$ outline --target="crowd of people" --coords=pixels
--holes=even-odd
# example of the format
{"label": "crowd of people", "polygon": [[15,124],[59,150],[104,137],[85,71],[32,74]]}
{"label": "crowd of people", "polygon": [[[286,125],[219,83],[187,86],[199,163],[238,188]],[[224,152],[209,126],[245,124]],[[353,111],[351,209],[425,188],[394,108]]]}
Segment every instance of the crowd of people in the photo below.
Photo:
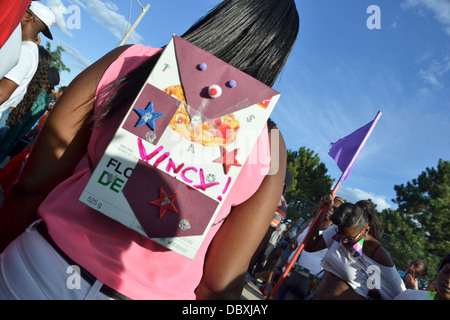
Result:
{"label": "crowd of people", "polygon": [[[286,149],[284,141],[275,124],[270,119],[257,139],[258,146],[248,158],[267,157],[256,163],[246,162],[235,185],[226,199],[195,258],[187,259],[96,211],[78,200],[81,193],[123,118],[161,54],[161,49],[128,44],[114,49],[81,73],[68,87],[55,88],[59,83],[59,74],[51,65],[51,55],[40,45],[40,33],[52,40],[50,29],[55,22],[54,13],[40,1],[4,2],[0,16],[5,26],[0,39],[0,183],[4,199],[0,199],[0,299],[178,299],[238,299],[246,281],[263,281],[262,292],[276,300],[369,299],[450,299],[450,268],[448,255],[442,262],[434,287],[420,291],[415,276],[426,272],[420,261],[414,261],[405,276],[399,274],[388,252],[381,243],[377,215],[370,201],[362,200],[354,204],[331,194],[324,196],[311,221],[286,223],[287,204],[283,196],[290,179],[286,169]],[[296,41],[299,28],[299,17],[294,0],[224,0],[187,30],[181,37],[269,86],[273,85],[283,68]],[[76,265],[82,274],[77,290],[67,288],[67,269]],[[269,140],[276,137],[278,149],[267,155],[256,154],[256,149],[270,150]],[[273,175],[264,163],[276,163],[270,159],[277,159],[280,165]],[[274,293],[275,285],[288,273]]]}
{"label": "crowd of people", "polygon": [[[52,65],[52,55],[40,44],[41,40],[40,36],[41,32],[49,39],[53,38],[49,28],[55,23],[55,16],[49,8],[38,2],[23,1],[28,7],[15,4],[16,15],[12,14],[8,17],[20,17],[20,13],[24,11],[14,32],[1,48],[1,56],[5,58],[2,62],[2,73],[0,81],[0,197],[0,205],[5,194],[17,177],[23,164],[29,153],[33,141],[36,137],[48,114],[65,87],[55,88],[60,82],[59,70]],[[21,42],[15,44],[15,32],[21,34]],[[16,65],[8,64],[12,57],[17,57]],[[3,8],[4,12],[11,13],[12,8]]]}
{"label": "crowd of people", "polygon": [[[388,251],[382,246],[377,214],[371,201],[361,200],[354,204],[347,202],[341,198],[326,195],[319,207],[313,210],[314,218],[308,221],[290,223],[291,227],[281,234],[274,245],[275,249],[264,269],[256,273],[249,272],[247,280],[260,285],[259,289],[265,297],[275,300],[325,300],[334,299],[357,300],[422,300],[439,299],[446,300],[450,299],[448,287],[450,278],[447,264],[450,258],[450,254],[443,259],[435,279],[419,286],[419,277],[427,275],[429,265],[422,259],[416,259],[409,264],[406,271],[398,270],[392,260]],[[324,212],[317,222],[313,231],[308,233],[312,223],[323,208]],[[293,249],[288,259],[281,255],[287,246]],[[304,249],[297,257],[295,254],[302,243],[306,244]],[[285,278],[281,279],[289,265],[290,269]],[[297,261],[290,264],[295,256]],[[297,231],[291,232],[298,226]]]}

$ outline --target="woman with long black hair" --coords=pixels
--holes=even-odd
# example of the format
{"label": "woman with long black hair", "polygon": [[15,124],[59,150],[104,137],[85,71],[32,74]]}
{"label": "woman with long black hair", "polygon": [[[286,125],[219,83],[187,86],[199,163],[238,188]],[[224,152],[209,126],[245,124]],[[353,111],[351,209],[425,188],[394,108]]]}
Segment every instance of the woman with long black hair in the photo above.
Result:
{"label": "woman with long black hair", "polygon": [[47,91],[49,82],[48,78],[52,58],[49,52],[43,46],[38,46],[39,50],[39,63],[36,72],[27,88],[26,94],[21,102],[6,116],[6,124],[4,128],[0,127],[0,131],[5,129],[5,133],[0,139],[0,163],[4,160],[19,142],[20,138],[24,137],[39,118],[45,111],[46,106],[50,100]]}
{"label": "woman with long black hair", "polygon": [[[92,299],[238,299],[242,290],[249,261],[264,235],[276,209],[283,188],[286,162],[286,149],[281,135],[273,142],[279,145],[276,154],[265,154],[265,158],[279,158],[279,169],[272,175],[262,164],[271,162],[245,163],[236,182],[236,191],[230,193],[194,259],[190,260],[163,247],[78,201],[80,195],[121,121],[160,56],[161,50],[137,45],[120,47],[110,52],[79,75],[67,88],[56,104],[36,142],[21,176],[6,197],[0,212],[0,237],[2,249],[14,239],[0,257],[0,296],[4,299]],[[275,82],[291,51],[297,36],[300,23],[294,0],[225,0],[182,35],[184,39],[270,86]],[[275,128],[269,132],[266,125],[256,142],[262,148],[267,147]],[[81,273],[80,282],[72,271],[78,268]],[[27,228],[38,217],[44,221]]]}

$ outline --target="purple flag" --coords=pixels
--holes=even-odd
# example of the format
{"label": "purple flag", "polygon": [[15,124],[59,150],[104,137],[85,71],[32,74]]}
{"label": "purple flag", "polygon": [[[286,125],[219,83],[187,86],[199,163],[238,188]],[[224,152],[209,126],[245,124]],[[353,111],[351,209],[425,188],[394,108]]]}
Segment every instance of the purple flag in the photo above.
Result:
{"label": "purple flag", "polygon": [[374,120],[373,120],[366,125],[360,128],[352,133],[332,144],[330,149],[329,154],[334,160],[337,164],[339,168],[343,173],[340,181],[347,180],[352,170],[354,164],[366,141],[370,135],[372,131],[380,117],[383,112],[379,111],[378,112]]}

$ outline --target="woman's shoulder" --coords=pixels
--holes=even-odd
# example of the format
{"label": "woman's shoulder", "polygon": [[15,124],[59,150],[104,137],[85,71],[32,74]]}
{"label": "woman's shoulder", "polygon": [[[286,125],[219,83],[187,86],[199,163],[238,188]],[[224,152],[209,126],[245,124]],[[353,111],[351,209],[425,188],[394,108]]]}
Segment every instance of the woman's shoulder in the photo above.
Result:
{"label": "woman's shoulder", "polygon": [[113,49],[107,53],[93,65],[99,68],[107,69],[110,65],[118,60],[124,60],[123,63],[128,65],[141,62],[139,61],[155,54],[161,50],[161,48],[157,48],[147,47],[139,44],[133,45],[129,45],[124,45]]}
{"label": "woman's shoulder", "polygon": [[366,249],[364,253],[373,260],[379,264],[386,267],[394,267],[394,264],[391,257],[389,253],[383,246],[381,243],[375,240],[368,240],[364,245],[365,249]]}

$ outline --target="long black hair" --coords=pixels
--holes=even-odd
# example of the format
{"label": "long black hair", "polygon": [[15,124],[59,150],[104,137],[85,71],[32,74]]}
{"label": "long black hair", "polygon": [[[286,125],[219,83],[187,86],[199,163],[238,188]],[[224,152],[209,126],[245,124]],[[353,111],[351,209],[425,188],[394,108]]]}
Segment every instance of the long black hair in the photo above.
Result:
{"label": "long black hair", "polygon": [[365,200],[361,200],[355,204],[348,202],[341,204],[334,212],[330,217],[330,220],[336,225],[343,228],[351,227],[355,226],[360,228],[364,228],[368,224],[370,227],[369,234],[375,238],[376,240],[381,241],[381,238],[379,232],[379,221],[378,216],[371,201]]}
{"label": "long black hair", "polygon": [[[299,28],[299,17],[294,0],[224,0],[185,32],[181,37],[202,49],[257,79],[267,85],[272,86],[283,68],[296,40]],[[100,96],[104,94],[108,96],[102,109],[93,116],[100,123],[109,114],[113,114],[117,108],[129,107],[153,68],[161,54],[156,54],[144,62],[138,67],[120,79],[118,79],[104,89]]]}
{"label": "long black hair", "polygon": [[369,233],[369,234],[373,236],[376,240],[381,241],[380,229],[379,224],[379,217],[372,202],[369,200],[361,200],[357,202],[356,201],[356,205],[363,209],[363,211],[367,214],[369,226],[371,227]]}
{"label": "long black hair", "polygon": [[12,110],[10,115],[6,123],[10,127],[11,127],[21,122],[21,120],[30,110],[33,104],[41,92],[47,79],[50,65],[52,59],[50,54],[43,46],[38,46],[39,52],[39,60],[37,69],[34,75],[27,88],[26,94],[20,103]]}
{"label": "long black hair", "polygon": [[225,0],[196,23],[180,37],[205,50],[233,66],[243,71],[271,87],[287,61],[297,37],[299,26],[299,18],[294,0]]}

